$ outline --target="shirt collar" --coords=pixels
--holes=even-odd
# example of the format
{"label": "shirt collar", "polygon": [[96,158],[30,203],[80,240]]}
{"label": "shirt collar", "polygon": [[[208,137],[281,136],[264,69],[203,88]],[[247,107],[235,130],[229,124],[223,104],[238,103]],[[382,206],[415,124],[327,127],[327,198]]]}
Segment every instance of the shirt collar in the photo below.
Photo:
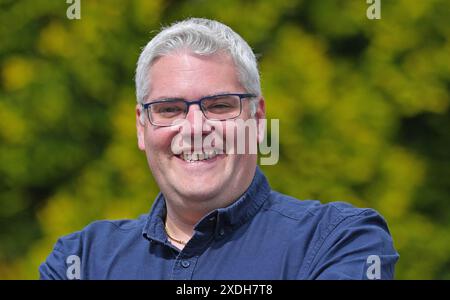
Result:
{"label": "shirt collar", "polygon": [[[262,171],[257,166],[254,177],[249,187],[243,195],[230,205],[224,208],[220,208],[213,211],[200,220],[196,225],[194,229],[199,232],[204,228],[210,228],[211,223],[215,224],[215,233],[222,236],[231,229],[235,229],[245,223],[255,215],[267,198],[270,192],[270,187]],[[150,212],[143,230],[143,236],[148,239],[158,241],[165,243],[167,239],[164,227],[164,222],[166,211],[165,198],[160,192],[155,200]]]}

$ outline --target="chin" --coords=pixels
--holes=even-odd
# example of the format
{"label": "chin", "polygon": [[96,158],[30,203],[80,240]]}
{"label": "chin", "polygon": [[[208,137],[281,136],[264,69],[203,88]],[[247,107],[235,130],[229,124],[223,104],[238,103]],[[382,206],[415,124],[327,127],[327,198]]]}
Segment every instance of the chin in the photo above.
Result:
{"label": "chin", "polygon": [[194,183],[192,182],[184,186],[177,189],[179,194],[186,199],[191,199],[195,201],[206,201],[214,198],[223,191],[223,188],[222,191],[218,187],[218,183],[204,182],[199,181]]}

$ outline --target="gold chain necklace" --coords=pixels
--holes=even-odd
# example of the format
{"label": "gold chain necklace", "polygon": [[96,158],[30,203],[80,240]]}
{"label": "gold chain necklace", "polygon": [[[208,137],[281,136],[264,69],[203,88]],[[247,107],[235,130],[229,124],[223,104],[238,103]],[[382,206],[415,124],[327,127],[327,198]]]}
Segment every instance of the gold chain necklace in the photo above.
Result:
{"label": "gold chain necklace", "polygon": [[168,226],[165,226],[165,230],[168,237],[170,239],[180,244],[185,245],[186,245],[187,242],[173,238],[169,233],[167,227]]}

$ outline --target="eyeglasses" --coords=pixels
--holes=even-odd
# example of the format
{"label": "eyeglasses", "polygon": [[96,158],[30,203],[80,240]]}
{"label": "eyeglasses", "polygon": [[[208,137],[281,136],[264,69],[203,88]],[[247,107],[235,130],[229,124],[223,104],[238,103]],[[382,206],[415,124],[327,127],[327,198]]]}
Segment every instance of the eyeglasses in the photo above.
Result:
{"label": "eyeglasses", "polygon": [[248,94],[228,93],[226,94],[222,94],[203,97],[197,100],[192,101],[188,101],[178,98],[174,98],[164,99],[147,103],[142,105],[143,109],[147,111],[147,116],[151,124],[162,127],[173,125],[174,121],[186,118],[190,105],[198,105],[203,113],[206,119],[217,121],[221,121],[236,118],[241,114],[242,108],[242,99],[255,98],[256,94]]}

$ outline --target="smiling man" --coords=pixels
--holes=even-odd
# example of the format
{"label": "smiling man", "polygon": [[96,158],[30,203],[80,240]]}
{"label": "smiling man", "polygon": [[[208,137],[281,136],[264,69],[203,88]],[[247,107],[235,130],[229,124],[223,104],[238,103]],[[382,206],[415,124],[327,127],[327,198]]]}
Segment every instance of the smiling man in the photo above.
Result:
{"label": "smiling man", "polygon": [[317,201],[300,201],[272,190],[257,164],[257,155],[252,150],[252,143],[260,142],[263,135],[265,110],[255,56],[248,44],[230,28],[218,22],[204,19],[188,19],[164,29],[149,42],[140,55],[136,72],[136,91],[137,95],[136,118],[138,146],[146,155],[149,167],[161,191],[155,200],[150,213],[136,220],[110,221],[95,222],[80,231],[59,239],[53,251],[40,268],[41,279],[317,279],[391,279],[394,275],[394,266],[398,258],[386,223],[375,210],[355,208],[348,204],[337,202],[324,205]]}

